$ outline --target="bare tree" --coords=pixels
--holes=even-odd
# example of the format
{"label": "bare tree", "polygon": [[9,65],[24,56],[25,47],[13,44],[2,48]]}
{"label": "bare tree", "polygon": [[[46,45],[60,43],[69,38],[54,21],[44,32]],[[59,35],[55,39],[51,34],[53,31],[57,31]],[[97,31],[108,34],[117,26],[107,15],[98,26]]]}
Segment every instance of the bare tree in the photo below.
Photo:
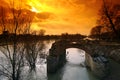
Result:
{"label": "bare tree", "polygon": [[0,15],[0,23],[2,27],[2,31],[5,31],[6,27],[5,29],[6,26],[5,23],[6,19],[5,21],[6,17],[5,19],[6,13],[3,7],[0,7],[0,12],[1,10]]}
{"label": "bare tree", "polygon": [[[3,76],[10,78],[8,79],[16,80],[20,80],[20,75],[24,65],[24,50],[25,50],[23,46],[23,44],[17,44],[15,48],[13,45],[6,44],[8,45],[5,45],[1,47],[0,46],[0,50],[4,55],[6,57],[4,57],[7,64],[0,64],[1,67],[0,70],[2,74],[0,75],[5,75]],[[17,50],[14,50],[15,49]]]}
{"label": "bare tree", "polygon": [[46,30],[42,29],[40,30],[38,35],[43,36],[45,35],[45,31]]}
{"label": "bare tree", "polygon": [[[24,43],[20,43],[19,41],[19,37],[18,39],[17,34],[22,34],[27,32],[27,31],[30,27],[32,20],[31,16],[25,13],[29,12],[30,11],[26,11],[22,10],[21,5],[22,5],[21,2],[17,3],[17,8],[16,10],[16,5],[14,1],[15,0],[11,0],[10,5],[12,5],[8,7],[9,12],[5,12],[3,8],[1,8],[2,10],[1,9],[2,13],[2,16],[0,16],[1,18],[1,23],[0,21],[2,28],[3,26],[3,31],[7,31],[6,30],[10,32],[10,34],[6,35],[4,35],[5,45],[1,46],[0,49],[1,53],[5,54],[4,55],[5,60],[6,58],[6,63],[8,64],[0,64],[0,74],[3,75],[7,77],[11,80],[18,80],[22,79],[20,78],[22,70],[24,66],[24,56],[25,50]],[[7,13],[9,14],[6,14]],[[4,15],[5,14],[7,15]]]}
{"label": "bare tree", "polygon": [[118,31],[116,27],[118,24],[115,24],[116,20],[118,17],[119,15],[120,17],[119,13],[120,9],[120,5],[118,4],[113,4],[112,1],[108,0],[110,1],[106,0],[103,0],[103,4],[101,10],[100,9],[100,14],[99,25],[101,25],[101,24],[106,27],[109,28],[113,33],[114,31],[114,35],[115,33],[117,37],[120,38],[119,32]]}
{"label": "bare tree", "polygon": [[102,31],[101,33],[102,26],[96,26],[92,28],[90,34],[90,36],[94,38],[98,38],[100,41],[101,37],[101,35]]}
{"label": "bare tree", "polygon": [[25,54],[26,52],[25,56],[30,68],[30,72],[31,71],[36,69],[36,64],[38,57],[39,54],[41,54],[43,49],[44,49],[44,45],[43,41],[41,41],[37,39],[37,34],[36,37],[34,32],[34,37],[32,37],[32,42],[31,40],[29,44],[29,41],[25,42]]}

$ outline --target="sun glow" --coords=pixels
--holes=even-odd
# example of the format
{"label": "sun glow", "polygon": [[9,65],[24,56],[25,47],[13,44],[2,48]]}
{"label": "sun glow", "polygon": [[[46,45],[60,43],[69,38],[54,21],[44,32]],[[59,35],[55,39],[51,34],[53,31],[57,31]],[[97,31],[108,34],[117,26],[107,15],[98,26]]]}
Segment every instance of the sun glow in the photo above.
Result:
{"label": "sun glow", "polygon": [[39,11],[34,7],[32,5],[32,7],[31,11],[34,12],[39,13],[41,11]]}
{"label": "sun glow", "polygon": [[[1,10],[3,7],[4,12],[6,12],[5,15],[11,15],[13,18],[13,15],[9,14],[11,11],[12,10],[18,11],[19,14],[19,11],[22,11],[25,18],[27,18],[22,22],[26,21],[25,22],[28,20],[25,20],[30,18],[32,21],[31,23],[34,25],[30,25],[31,29],[34,30],[44,29],[46,30],[46,34],[54,34],[69,33],[74,33],[89,34],[91,28],[95,26],[96,25],[96,21],[98,18],[99,17],[98,12],[101,7],[102,3],[102,0],[67,0],[0,0],[0,8]],[[115,0],[111,1],[111,0],[110,1],[115,3],[119,2],[119,0]],[[0,9],[0,17],[2,17],[2,12]],[[29,19],[28,22],[29,24]],[[8,18],[7,20],[9,20]]]}
{"label": "sun glow", "polygon": [[61,9],[57,10],[56,11],[56,7],[55,9],[52,5],[49,4],[51,3],[46,2],[47,0],[46,1],[32,0],[28,0],[27,5],[28,5],[32,8],[29,9],[34,12],[38,11],[37,12],[37,13],[44,12],[59,12],[60,10]]}
{"label": "sun glow", "polygon": [[[90,6],[88,5],[85,4],[89,4],[84,1],[82,1],[82,2],[78,0],[78,2],[74,2],[77,0],[67,0],[69,1],[61,0],[25,0],[27,1],[26,4],[27,5],[29,10],[35,13],[36,13],[34,19],[34,23],[42,25],[40,26],[36,25],[32,26],[33,31],[34,30],[45,29],[49,34],[50,32],[53,33],[66,32],[73,33],[77,33],[75,32],[79,33],[79,32],[87,34],[89,33],[90,28],[95,25],[96,16],[92,14],[95,13],[96,8],[95,10],[93,10],[94,6],[91,6],[92,7],[88,9],[86,9]],[[73,28],[72,32],[70,27],[75,27],[77,28]],[[95,3],[97,2],[93,2],[91,3]],[[63,27],[64,29],[64,30],[62,29]],[[94,0],[89,0],[92,1]],[[79,1],[79,5],[78,3]],[[84,25],[84,29],[83,27]],[[52,26],[52,30],[51,28]],[[87,31],[88,33],[86,33]]]}

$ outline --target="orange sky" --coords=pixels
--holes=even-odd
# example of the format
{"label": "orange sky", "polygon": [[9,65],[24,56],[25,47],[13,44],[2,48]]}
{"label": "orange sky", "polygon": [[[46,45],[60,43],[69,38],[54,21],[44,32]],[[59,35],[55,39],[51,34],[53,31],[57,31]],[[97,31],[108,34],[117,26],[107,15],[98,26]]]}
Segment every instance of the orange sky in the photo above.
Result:
{"label": "orange sky", "polygon": [[[103,0],[21,0],[23,4],[22,3],[23,8],[28,9],[36,13],[34,17],[34,20],[32,26],[31,26],[33,30],[45,29],[46,30],[46,34],[54,34],[69,33],[78,33],[88,35],[90,33],[90,29],[96,25],[96,19],[98,15],[98,11],[101,5],[102,1]],[[0,0],[0,6],[2,6],[6,7],[7,4],[8,6],[8,2],[5,2],[6,0]],[[14,0],[16,1],[17,4],[18,2],[18,0]],[[115,1],[117,0],[113,0]],[[7,0],[8,1],[10,0]]]}

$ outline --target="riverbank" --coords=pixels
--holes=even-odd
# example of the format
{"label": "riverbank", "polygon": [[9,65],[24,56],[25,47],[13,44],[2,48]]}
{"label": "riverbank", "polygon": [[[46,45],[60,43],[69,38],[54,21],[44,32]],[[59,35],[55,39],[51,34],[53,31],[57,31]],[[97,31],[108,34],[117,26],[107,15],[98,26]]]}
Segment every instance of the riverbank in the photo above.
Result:
{"label": "riverbank", "polygon": [[112,60],[110,60],[110,72],[109,76],[104,79],[101,80],[120,80],[120,64]]}

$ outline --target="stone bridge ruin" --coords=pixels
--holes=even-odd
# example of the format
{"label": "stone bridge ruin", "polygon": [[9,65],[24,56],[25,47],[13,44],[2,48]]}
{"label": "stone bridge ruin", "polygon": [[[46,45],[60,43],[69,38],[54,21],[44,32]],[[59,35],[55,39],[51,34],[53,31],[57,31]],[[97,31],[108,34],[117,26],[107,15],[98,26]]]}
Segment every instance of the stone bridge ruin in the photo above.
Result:
{"label": "stone bridge ruin", "polygon": [[109,62],[107,58],[110,57],[111,51],[115,50],[116,49],[120,48],[119,45],[112,45],[97,41],[83,40],[76,42],[68,40],[61,40],[54,42],[52,45],[51,49],[49,51],[49,56],[47,58],[47,73],[53,73],[55,72],[65,64],[66,60],[66,49],[69,48],[77,48],[81,49],[85,51],[85,63],[86,67],[90,68],[92,72],[96,74],[97,76],[102,77],[106,76],[108,74],[109,66]]}

